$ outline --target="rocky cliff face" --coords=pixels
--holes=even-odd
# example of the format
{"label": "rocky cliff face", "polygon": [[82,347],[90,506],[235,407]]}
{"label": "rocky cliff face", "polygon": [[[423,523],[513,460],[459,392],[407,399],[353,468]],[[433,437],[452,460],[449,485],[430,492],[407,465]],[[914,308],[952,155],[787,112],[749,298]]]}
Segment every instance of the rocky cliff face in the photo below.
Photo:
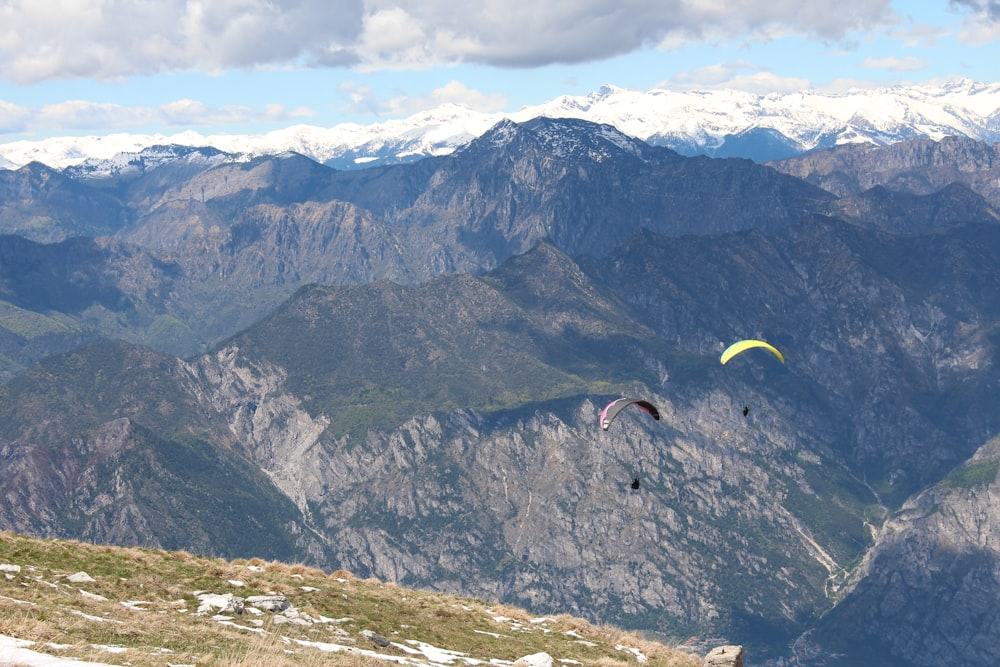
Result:
{"label": "rocky cliff face", "polygon": [[194,389],[196,379],[184,363],[141,348],[106,344],[84,348],[63,357],[54,357],[3,387],[1,452],[5,472],[0,485],[5,528],[39,536],[72,537],[99,542],[191,550],[203,553],[252,556],[264,552],[275,558],[292,559],[306,552],[321,560],[326,553],[289,500],[261,470],[232,448],[233,436]]}
{"label": "rocky cliff face", "polygon": [[1000,595],[1000,567],[995,536],[1000,528],[1000,512],[997,508],[1000,462],[1000,439],[994,438],[937,484],[910,499],[879,532],[877,541],[853,576],[854,584],[850,594],[820,624],[817,636],[830,650],[844,652],[848,637],[870,649],[870,658],[884,664],[912,665],[991,664],[997,660],[996,637],[992,629],[1000,622],[996,601]]}
{"label": "rocky cliff face", "polygon": [[985,198],[993,208],[1000,207],[1000,189],[996,186],[1000,168],[996,146],[964,137],[947,137],[937,142],[923,139],[897,143],[889,146],[847,145],[772,162],[768,164],[782,172],[808,181],[838,196],[857,195],[878,185],[895,192],[929,195],[956,183],[965,185]]}
{"label": "rocky cliff face", "polygon": [[113,235],[128,223],[128,212],[119,199],[106,192],[89,187],[39,163],[31,163],[15,171],[0,169],[0,234],[15,234],[41,242],[54,242],[73,237]]}

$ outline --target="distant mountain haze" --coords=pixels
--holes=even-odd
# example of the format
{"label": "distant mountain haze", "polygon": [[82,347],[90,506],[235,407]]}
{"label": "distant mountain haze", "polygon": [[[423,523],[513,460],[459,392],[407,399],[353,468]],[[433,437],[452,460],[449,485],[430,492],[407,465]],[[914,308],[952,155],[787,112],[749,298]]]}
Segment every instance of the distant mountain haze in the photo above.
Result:
{"label": "distant mountain haze", "polygon": [[183,145],[187,150],[209,148],[249,159],[292,151],[338,169],[355,169],[388,164],[411,163],[423,158],[454,153],[504,120],[521,123],[540,117],[575,119],[614,126],[628,136],[690,156],[741,157],[764,162],[847,144],[882,146],[923,137],[935,141],[954,135],[993,144],[999,140],[997,120],[1000,109],[1000,85],[959,79],[938,86],[914,85],[829,93],[814,91],[762,94],[734,90],[676,91],[661,89],[638,91],[607,85],[585,96],[564,96],[508,114],[479,112],[451,103],[405,118],[364,126],[351,123],[327,128],[299,125],[261,135],[201,135],[189,132],[172,136],[118,134],[100,137],[65,137],[0,144],[0,168],[18,168],[36,160],[57,169],[72,167],[79,173],[95,175],[134,170],[135,155],[157,146]]}

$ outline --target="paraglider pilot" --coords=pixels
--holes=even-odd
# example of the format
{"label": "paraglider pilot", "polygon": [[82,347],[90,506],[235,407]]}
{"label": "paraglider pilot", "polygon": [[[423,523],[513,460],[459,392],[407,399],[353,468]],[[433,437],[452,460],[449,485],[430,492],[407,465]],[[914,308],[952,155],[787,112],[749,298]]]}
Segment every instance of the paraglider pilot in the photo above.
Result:
{"label": "paraglider pilot", "polygon": [[750,410],[749,406],[744,405],[746,406],[743,406],[742,411],[743,416],[747,417]]}

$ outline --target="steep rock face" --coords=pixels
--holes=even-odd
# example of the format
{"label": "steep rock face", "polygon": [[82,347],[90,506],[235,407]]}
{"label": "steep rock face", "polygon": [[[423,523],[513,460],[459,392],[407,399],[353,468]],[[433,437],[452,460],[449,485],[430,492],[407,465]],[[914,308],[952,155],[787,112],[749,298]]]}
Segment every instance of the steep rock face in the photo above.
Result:
{"label": "steep rock face", "polygon": [[[976,445],[995,432],[992,405],[996,344],[990,328],[1000,314],[998,274],[991,268],[1000,244],[1000,227],[970,226],[942,236],[912,239],[878,235],[830,220],[817,219],[769,237],[753,232],[719,238],[663,240],[644,235],[592,269],[636,307],[636,316],[680,352],[698,355],[719,354],[727,343],[745,337],[764,338],[792,355],[795,377],[769,375],[756,368],[727,370],[728,383],[746,385],[745,391],[765,391],[777,401],[808,399],[815,407],[798,417],[846,456],[860,477],[866,477],[889,504],[895,505],[972,454]],[[665,379],[685,377],[664,367]],[[952,267],[939,272],[926,267]],[[964,434],[956,443],[955,428]]]}
{"label": "steep rock face", "polygon": [[[337,557],[362,571],[429,586],[473,587],[476,594],[505,595],[548,607],[587,605],[645,627],[736,627],[752,613],[749,601],[777,610],[767,618],[776,635],[822,609],[869,538],[863,520],[878,516],[880,500],[892,506],[972,453],[974,439],[994,429],[995,352],[988,331],[1000,311],[994,297],[996,228],[970,226],[933,239],[888,237],[819,218],[771,237],[752,231],[708,241],[643,235],[605,260],[588,262],[582,271],[547,243],[483,278],[441,281],[417,288],[382,285],[374,289],[312,290],[251,333],[236,339],[242,366],[263,358],[289,373],[283,390],[304,398],[302,408],[330,424],[306,458],[321,473],[282,488],[309,504],[323,533],[338,535]],[[603,373],[604,380],[646,377],[636,390],[655,399],[665,417],[656,429],[628,421],[625,444],[595,430],[596,403],[566,392],[561,402],[498,403],[498,392],[477,371],[484,366],[513,395],[540,395],[527,371],[538,359],[559,360],[558,347],[566,359],[556,368]],[[752,363],[722,370],[716,360],[725,342],[747,331],[774,341],[790,356],[787,369]],[[963,266],[962,274],[916,272],[918,266]],[[477,321],[505,332],[503,340],[475,332]],[[741,572],[742,579],[704,587],[722,572]],[[379,429],[358,433],[349,424],[364,416]],[[394,426],[394,420],[427,411],[435,415]],[[643,479],[641,494],[626,489],[634,475]],[[753,406],[749,419],[739,415],[743,401]],[[656,620],[660,602],[672,613]],[[318,400],[331,390],[341,401]],[[588,511],[615,519],[603,524]]]}
{"label": "steep rock face", "polygon": [[938,141],[917,139],[882,147],[867,145],[847,145],[768,163],[772,167],[784,173],[801,178],[841,197],[859,194],[876,186],[882,186],[890,190],[920,195],[931,194],[953,183],[961,183],[980,195],[994,208],[1000,208],[1000,163],[996,146],[964,137],[946,137]]}
{"label": "steep rock face", "polygon": [[938,484],[911,499],[883,527],[874,546],[854,575],[856,583],[848,596],[820,624],[816,636],[830,650],[846,654],[850,665],[866,659],[871,664],[932,666],[958,664],[993,665],[1000,657],[995,629],[1000,625],[1000,611],[995,603],[1000,595],[1000,560],[996,540],[1000,525],[998,470],[1000,466],[1000,439],[995,438]]}
{"label": "steep rock face", "polygon": [[17,234],[37,242],[54,242],[77,236],[98,236],[114,234],[128,222],[127,211],[117,197],[82,184],[40,163],[32,163],[14,171],[0,169],[0,234]]}
{"label": "steep rock face", "polygon": [[365,211],[343,201],[297,203],[287,206],[261,205],[246,209],[231,223],[222,245],[216,249],[218,266],[204,271],[206,279],[213,273],[251,288],[273,285],[299,286],[305,282],[329,284],[362,284],[381,279],[410,282],[409,258],[397,234]]}
{"label": "steep rock face", "polygon": [[244,453],[260,467],[283,493],[293,500],[303,513],[309,513],[308,501],[323,495],[323,473],[332,469],[328,458],[316,444],[330,420],[322,416],[313,418],[301,408],[301,401],[284,390],[286,375],[282,369],[265,365],[250,367],[241,365],[237,348],[228,347],[198,358],[187,364],[192,380],[185,388],[196,400],[225,418],[235,441],[234,446]]}
{"label": "steep rock face", "polygon": [[[362,444],[346,438],[309,447],[300,461],[310,478],[297,480],[339,564],[395,581],[525,603],[543,611],[573,610],[585,615],[670,632],[701,630],[729,631],[778,597],[789,619],[769,619],[778,634],[823,605],[823,584],[835,562],[810,536],[802,521],[779,505],[765,501],[785,485],[766,466],[714,445],[665,397],[649,394],[671,417],[672,442],[644,424],[623,419],[618,434],[601,434],[593,417],[599,407],[587,400],[572,401],[556,415],[547,409],[495,417],[469,411],[412,420],[392,432],[369,435]],[[735,421],[718,436],[731,438],[743,426]],[[643,479],[641,491],[628,488],[633,475]],[[292,447],[278,451],[285,457],[304,450]],[[713,408],[696,409],[702,422]],[[284,488],[291,493],[296,482],[287,478]],[[784,471],[799,476],[792,462]]]}
{"label": "steep rock face", "polygon": [[[829,194],[745,160],[684,159],[675,153],[626,138],[609,127],[597,132],[591,124],[567,120],[538,119],[524,124],[503,123],[451,158],[440,158],[425,190],[410,207],[386,216],[409,231],[408,237],[423,265],[445,270],[478,271],[492,268],[514,254],[520,254],[545,237],[570,255],[603,255],[637,229],[647,228],[667,237],[693,233],[704,235],[751,228],[776,230],[830,200]],[[444,240],[446,255],[436,248]]]}
{"label": "steep rock face", "polygon": [[[0,455],[5,467],[0,489],[5,528],[42,536],[198,551],[206,554],[247,557],[267,553],[271,558],[289,559],[308,553],[318,560],[326,560],[324,544],[309,532],[295,507],[255,465],[232,449],[232,437],[216,416],[208,413],[182,387],[191,381],[184,363],[140,348],[106,344],[85,348],[61,358],[54,358],[0,388]],[[49,396],[49,413],[31,397]]]}
{"label": "steep rock face", "polygon": [[922,195],[890,191],[880,184],[858,195],[845,197],[836,201],[831,208],[835,215],[860,225],[900,234],[924,234],[943,230],[953,226],[973,222],[996,223],[1000,218],[1000,213],[986,202],[984,198],[961,183],[954,182],[931,194]]}
{"label": "steep rock face", "polygon": [[232,160],[203,162],[201,169],[194,170],[189,162],[187,170],[181,171],[168,164],[149,171],[138,180],[120,185],[120,191],[134,213],[134,223],[121,232],[124,239],[150,248],[166,248],[225,229],[240,212],[262,204],[281,206],[310,200],[324,187],[334,171],[300,155],[286,154],[264,158],[248,163]]}

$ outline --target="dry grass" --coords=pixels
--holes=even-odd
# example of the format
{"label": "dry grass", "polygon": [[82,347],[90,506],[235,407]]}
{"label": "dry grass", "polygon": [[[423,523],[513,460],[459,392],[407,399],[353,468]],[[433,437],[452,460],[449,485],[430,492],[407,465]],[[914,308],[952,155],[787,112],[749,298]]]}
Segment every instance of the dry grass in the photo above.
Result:
{"label": "dry grass", "polygon": [[[0,564],[20,565],[20,572],[0,572],[0,634],[36,642],[35,650],[97,662],[144,667],[175,664],[259,666],[324,665],[371,667],[406,657],[410,663],[434,664],[429,656],[416,653],[421,643],[455,652],[470,659],[503,664],[543,650],[557,660],[609,667],[636,665],[640,654],[648,667],[697,667],[701,659],[619,629],[594,625],[566,614],[541,620],[522,609],[434,592],[412,590],[373,579],[360,580],[345,569],[329,574],[306,565],[269,562],[258,559],[227,561],[178,552],[99,546],[69,541],[44,541],[0,531]],[[285,594],[298,615],[248,610],[241,615],[198,614],[198,591],[241,596]],[[363,636],[363,631],[375,632],[393,642],[380,648]],[[67,577],[83,570],[95,581],[73,584]],[[106,647],[119,647],[123,652],[111,653]]]}

